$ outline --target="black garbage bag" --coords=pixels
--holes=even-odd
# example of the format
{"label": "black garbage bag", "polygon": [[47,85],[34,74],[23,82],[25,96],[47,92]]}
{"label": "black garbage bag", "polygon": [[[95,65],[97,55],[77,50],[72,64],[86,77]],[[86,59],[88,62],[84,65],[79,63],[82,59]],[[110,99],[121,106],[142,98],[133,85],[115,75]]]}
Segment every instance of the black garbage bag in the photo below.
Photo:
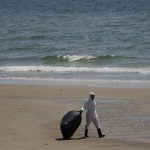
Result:
{"label": "black garbage bag", "polygon": [[63,138],[67,139],[73,136],[73,135],[79,126],[80,126],[82,118],[81,117],[81,113],[82,112],[78,111],[73,110],[75,111],[70,111],[65,115],[63,117],[60,124],[60,127]]}

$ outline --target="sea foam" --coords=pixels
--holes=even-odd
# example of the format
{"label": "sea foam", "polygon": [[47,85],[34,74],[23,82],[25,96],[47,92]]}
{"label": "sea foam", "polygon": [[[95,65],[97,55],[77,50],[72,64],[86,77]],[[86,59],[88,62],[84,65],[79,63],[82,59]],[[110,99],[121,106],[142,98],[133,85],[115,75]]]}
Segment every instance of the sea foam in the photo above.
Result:
{"label": "sea foam", "polygon": [[87,72],[104,73],[133,73],[146,74],[150,74],[150,68],[131,68],[115,67],[93,67],[95,68],[91,67],[64,67],[60,66],[62,67],[54,66],[3,66],[5,67],[0,67],[0,71],[11,72],[46,72],[63,73],[73,73],[80,72],[78,73],[82,72],[81,73]]}

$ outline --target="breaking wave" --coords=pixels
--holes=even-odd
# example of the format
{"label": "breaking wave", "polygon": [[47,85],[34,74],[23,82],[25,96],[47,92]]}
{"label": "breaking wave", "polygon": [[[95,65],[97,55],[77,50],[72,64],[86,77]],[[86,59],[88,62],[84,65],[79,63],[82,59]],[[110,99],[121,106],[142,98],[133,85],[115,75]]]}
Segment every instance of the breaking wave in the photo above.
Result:
{"label": "breaking wave", "polygon": [[91,55],[63,55],[65,56],[61,55],[49,55],[51,56],[47,56],[42,59],[49,62],[78,62],[76,61],[83,62],[91,62],[89,61],[93,62],[96,61],[96,62],[100,61],[109,60],[116,59],[121,58],[119,59],[123,58],[122,56],[108,55],[93,56]]}

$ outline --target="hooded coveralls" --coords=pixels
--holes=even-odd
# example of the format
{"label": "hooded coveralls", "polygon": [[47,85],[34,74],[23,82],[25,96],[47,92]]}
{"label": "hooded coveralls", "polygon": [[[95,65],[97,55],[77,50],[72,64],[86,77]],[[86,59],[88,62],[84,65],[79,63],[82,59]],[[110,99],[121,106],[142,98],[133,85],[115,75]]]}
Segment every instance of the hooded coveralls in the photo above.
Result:
{"label": "hooded coveralls", "polygon": [[85,129],[88,129],[89,126],[92,121],[97,129],[100,129],[100,125],[98,117],[96,110],[96,101],[93,99],[89,98],[84,104],[84,107],[82,107],[83,112],[85,110],[87,110],[86,115],[86,122]]}

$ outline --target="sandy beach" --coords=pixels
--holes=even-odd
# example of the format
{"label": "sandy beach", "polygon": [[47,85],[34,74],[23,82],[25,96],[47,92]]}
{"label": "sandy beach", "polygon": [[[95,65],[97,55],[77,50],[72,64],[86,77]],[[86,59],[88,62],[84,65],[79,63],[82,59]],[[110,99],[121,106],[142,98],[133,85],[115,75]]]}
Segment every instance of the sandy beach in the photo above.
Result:
{"label": "sandy beach", "polygon": [[[79,150],[101,149],[106,150],[144,150],[150,150],[150,89],[131,89],[103,88],[84,86],[73,86],[69,85],[59,86],[30,85],[2,84],[0,86],[0,150],[5,150]],[[71,140],[62,140],[59,124],[61,119],[64,114],[71,110],[78,110],[83,106],[83,102],[87,97],[90,90],[96,92],[97,110],[101,123],[102,129],[106,136],[106,137],[100,140],[92,123],[89,129],[89,138],[85,139],[82,139],[84,133],[85,117],[85,111],[83,114],[82,124],[81,125],[74,135]]]}

